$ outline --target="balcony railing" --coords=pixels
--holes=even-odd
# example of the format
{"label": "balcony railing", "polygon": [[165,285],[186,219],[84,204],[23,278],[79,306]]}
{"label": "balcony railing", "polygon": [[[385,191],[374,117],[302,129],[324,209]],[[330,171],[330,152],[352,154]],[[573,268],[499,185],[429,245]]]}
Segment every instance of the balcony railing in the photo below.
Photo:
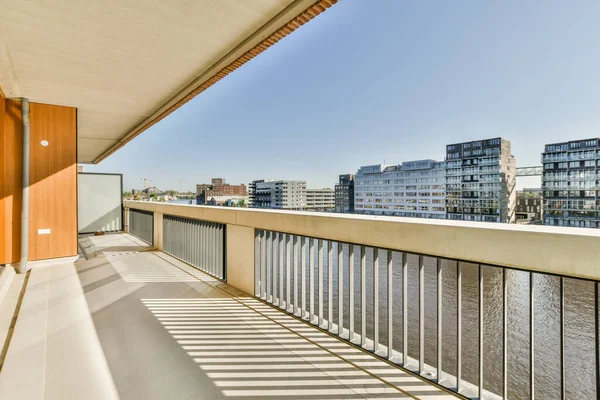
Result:
{"label": "balcony railing", "polygon": [[[203,207],[139,202],[125,202],[130,232],[137,223],[134,214],[139,210],[154,212],[153,244],[160,250],[164,250],[199,268],[204,268],[207,254],[223,254],[222,268],[229,284],[388,361],[468,397],[505,398],[595,398],[600,380],[599,294],[597,261],[600,257],[600,231],[572,228],[538,227],[418,219]],[[210,236],[198,231],[204,226],[218,229]],[[170,219],[179,221],[179,228],[164,228]]]}

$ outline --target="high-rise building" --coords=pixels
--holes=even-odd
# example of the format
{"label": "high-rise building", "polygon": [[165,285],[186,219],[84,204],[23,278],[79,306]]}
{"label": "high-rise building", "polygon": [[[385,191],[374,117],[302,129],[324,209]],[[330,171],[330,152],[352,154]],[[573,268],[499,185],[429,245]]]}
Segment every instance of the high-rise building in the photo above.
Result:
{"label": "high-rise building", "polygon": [[334,210],[335,206],[335,193],[333,189],[329,188],[325,188],[321,189],[306,189],[306,203],[303,210],[312,211],[330,211]]}
{"label": "high-rise building", "polygon": [[335,212],[344,213],[354,213],[354,174],[344,174],[339,176],[338,184],[335,185]]}
{"label": "high-rise building", "polygon": [[378,165],[364,166],[359,169],[354,178],[355,187],[354,204],[356,213],[369,214],[382,214],[409,217],[418,217],[444,219],[446,214],[445,197],[445,170],[443,162],[432,160],[407,161],[395,166]]}
{"label": "high-rise building", "polygon": [[517,200],[515,214],[516,212],[516,223],[534,223],[538,224],[542,223],[543,213],[542,189],[538,188],[524,188],[524,189],[517,191]]}
{"label": "high-rise building", "polygon": [[268,208],[277,209],[302,210],[306,204],[306,181],[295,181],[287,180],[273,181],[257,180],[250,184],[251,191],[250,200],[250,207],[255,208]]}
{"label": "high-rise building", "polygon": [[211,178],[211,184],[196,184],[197,194],[196,198],[199,205],[206,204],[213,198],[222,197],[247,197],[247,190],[245,184],[237,185],[232,185],[225,183],[225,180],[221,178]]}
{"label": "high-rise building", "polygon": [[544,201],[544,225],[584,227],[600,228],[599,198],[600,160],[600,138],[595,138],[544,145],[546,149],[542,155],[543,169],[542,186]]}
{"label": "high-rise building", "polygon": [[514,157],[511,153],[511,142],[503,138],[489,139],[446,145],[446,203],[448,219],[491,222],[502,222],[515,223],[516,183],[516,162]]}

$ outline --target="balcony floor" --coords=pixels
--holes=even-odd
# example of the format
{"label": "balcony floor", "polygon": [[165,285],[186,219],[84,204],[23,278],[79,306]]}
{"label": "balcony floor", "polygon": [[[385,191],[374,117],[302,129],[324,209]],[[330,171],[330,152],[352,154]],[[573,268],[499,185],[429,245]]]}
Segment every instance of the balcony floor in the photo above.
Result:
{"label": "balcony floor", "polygon": [[[334,399],[391,398],[452,399],[456,397],[427,382],[402,371],[364,352],[196,270],[126,234],[80,237],[80,245],[87,258],[34,267],[26,280],[27,286],[0,375],[0,394],[6,399],[216,399],[289,398]],[[19,290],[11,287],[8,297],[18,296]],[[15,278],[13,286],[23,281]],[[8,304],[6,297],[0,308]]]}

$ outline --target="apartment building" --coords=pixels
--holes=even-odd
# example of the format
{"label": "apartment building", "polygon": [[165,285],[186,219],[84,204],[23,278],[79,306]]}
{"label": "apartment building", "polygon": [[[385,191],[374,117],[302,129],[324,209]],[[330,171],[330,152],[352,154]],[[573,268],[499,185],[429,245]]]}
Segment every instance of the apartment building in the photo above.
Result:
{"label": "apartment building", "polygon": [[517,191],[517,200],[515,214],[516,212],[516,223],[541,223],[543,219],[543,203],[542,190],[539,188],[524,188],[524,189]]}
{"label": "apartment building", "polygon": [[223,178],[211,178],[211,184],[197,184],[196,187],[197,191],[196,198],[199,205],[207,204],[212,198],[225,197],[240,197],[242,198],[247,196],[247,189],[244,184],[234,185],[227,184]]}
{"label": "apartment building", "polygon": [[344,174],[339,176],[338,184],[336,184],[334,189],[335,193],[335,212],[342,213],[354,213],[354,174]]}
{"label": "apartment building", "polygon": [[360,167],[354,178],[354,205],[356,213],[392,215],[408,217],[416,217],[444,219],[446,214],[445,195],[445,172],[444,163],[436,160],[420,160],[416,161],[410,161],[397,165],[388,166],[380,164]]}
{"label": "apartment building", "polygon": [[255,180],[250,185],[250,207],[255,208],[265,208],[295,210],[303,210],[306,204],[306,181],[301,181],[283,180],[275,181]]}
{"label": "apartment building", "polygon": [[545,150],[542,154],[543,171],[542,186],[544,201],[544,225],[600,228],[600,201],[599,196],[600,184],[600,138],[593,138],[545,145]]}
{"label": "apartment building", "polygon": [[515,223],[516,194],[516,161],[511,152],[511,142],[503,138],[494,138],[446,145],[446,203],[448,219],[458,220]]}
{"label": "apartment building", "polygon": [[325,188],[321,189],[306,189],[306,203],[303,210],[312,211],[333,211],[335,207],[335,191],[330,188]]}

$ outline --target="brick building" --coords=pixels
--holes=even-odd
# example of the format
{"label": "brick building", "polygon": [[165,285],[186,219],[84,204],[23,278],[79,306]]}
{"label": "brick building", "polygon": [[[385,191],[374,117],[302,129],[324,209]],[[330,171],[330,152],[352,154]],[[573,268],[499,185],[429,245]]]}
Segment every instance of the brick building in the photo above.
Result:
{"label": "brick building", "polygon": [[245,184],[235,185],[226,184],[224,178],[211,178],[211,184],[197,184],[197,204],[200,205],[207,204],[213,197],[229,197],[234,196],[243,197],[247,197],[247,190]]}

